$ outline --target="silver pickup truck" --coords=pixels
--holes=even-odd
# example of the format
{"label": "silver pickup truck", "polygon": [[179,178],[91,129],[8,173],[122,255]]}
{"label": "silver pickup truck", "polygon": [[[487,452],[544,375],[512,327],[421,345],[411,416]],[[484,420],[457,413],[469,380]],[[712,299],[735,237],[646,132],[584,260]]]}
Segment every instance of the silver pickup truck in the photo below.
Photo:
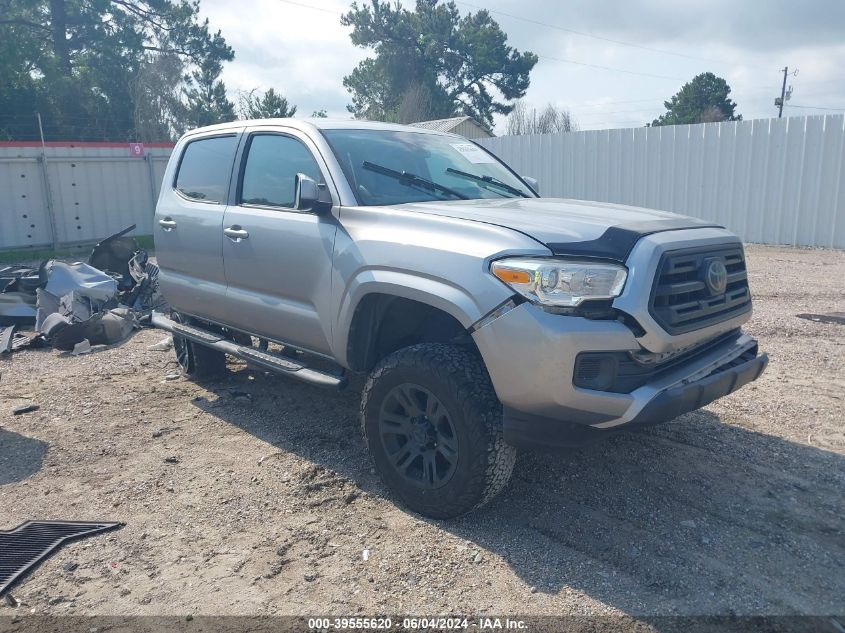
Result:
{"label": "silver pickup truck", "polygon": [[179,364],[188,376],[204,377],[224,370],[226,353],[296,379],[337,388],[346,385],[348,372],[367,374],[361,405],[362,429],[377,470],[393,494],[413,510],[432,517],[452,518],[485,504],[508,483],[518,447],[549,448],[577,445],[612,433],[664,421],[703,406],[759,377],[768,359],[741,329],[752,311],[742,242],[722,226],[662,212],[611,204],[539,197],[536,181],[518,175],[492,153],[462,137],[404,126],[356,121],[274,119],[236,122],[194,130],[178,141],[167,168],[155,215],[155,239],[161,288],[174,311],[153,316],[155,325],[173,332]]}

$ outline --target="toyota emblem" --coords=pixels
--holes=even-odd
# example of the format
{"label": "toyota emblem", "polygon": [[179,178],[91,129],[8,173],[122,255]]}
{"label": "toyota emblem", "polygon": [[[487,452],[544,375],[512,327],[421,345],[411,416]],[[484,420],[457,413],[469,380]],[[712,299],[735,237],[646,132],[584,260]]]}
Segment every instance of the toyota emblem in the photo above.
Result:
{"label": "toyota emblem", "polygon": [[719,295],[725,292],[727,285],[727,270],[723,262],[718,259],[712,259],[706,264],[704,278],[707,287],[711,295]]}

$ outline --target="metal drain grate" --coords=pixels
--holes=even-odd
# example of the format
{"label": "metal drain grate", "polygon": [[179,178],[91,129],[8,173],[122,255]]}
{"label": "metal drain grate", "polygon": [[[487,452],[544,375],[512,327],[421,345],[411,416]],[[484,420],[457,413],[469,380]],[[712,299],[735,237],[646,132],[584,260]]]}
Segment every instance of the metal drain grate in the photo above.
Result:
{"label": "metal drain grate", "polygon": [[28,521],[9,531],[0,531],[0,595],[10,588],[13,583],[68,541],[90,536],[117,528],[124,524],[115,522],[32,521]]}

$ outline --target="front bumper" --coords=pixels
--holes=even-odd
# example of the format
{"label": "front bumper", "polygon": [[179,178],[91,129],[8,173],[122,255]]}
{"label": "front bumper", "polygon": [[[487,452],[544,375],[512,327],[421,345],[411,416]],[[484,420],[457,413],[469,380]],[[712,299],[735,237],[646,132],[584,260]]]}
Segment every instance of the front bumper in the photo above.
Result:
{"label": "front bumper", "polygon": [[635,351],[642,348],[631,331],[618,321],[598,321],[550,314],[526,302],[474,332],[473,336],[485,362],[498,396],[504,406],[504,435],[507,442],[521,447],[542,448],[578,445],[615,431],[665,421],[703,406],[736,390],[759,377],[769,360],[765,354],[758,354],[756,341],[744,334],[708,348],[706,352],[692,356],[689,361],[678,363],[655,379],[629,393],[613,393],[574,387],[572,379],[576,356],[582,351]]}

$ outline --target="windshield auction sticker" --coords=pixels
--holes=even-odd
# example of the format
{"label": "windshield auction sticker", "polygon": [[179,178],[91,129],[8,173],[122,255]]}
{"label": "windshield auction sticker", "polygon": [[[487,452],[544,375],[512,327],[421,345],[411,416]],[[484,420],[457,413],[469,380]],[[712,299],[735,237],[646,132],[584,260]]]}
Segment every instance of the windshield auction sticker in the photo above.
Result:
{"label": "windshield auction sticker", "polygon": [[451,146],[455,149],[465,158],[472,163],[494,163],[495,159],[489,154],[477,146],[471,143],[452,143]]}

